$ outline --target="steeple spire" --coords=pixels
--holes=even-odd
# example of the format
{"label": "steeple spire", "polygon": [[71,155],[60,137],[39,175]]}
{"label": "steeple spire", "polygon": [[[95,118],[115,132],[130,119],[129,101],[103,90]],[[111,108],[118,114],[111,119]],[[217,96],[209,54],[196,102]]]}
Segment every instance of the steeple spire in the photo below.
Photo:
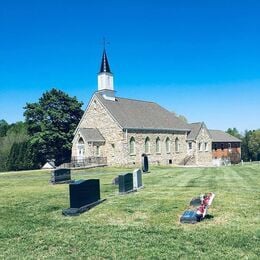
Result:
{"label": "steeple spire", "polygon": [[106,53],[105,46],[104,47],[100,70],[98,74],[98,91],[100,91],[102,93],[103,97],[109,100],[114,101],[115,101],[114,89],[113,76],[112,72],[111,72]]}
{"label": "steeple spire", "polygon": [[105,47],[103,52],[101,64],[100,71],[99,73],[105,73],[103,72],[107,73],[111,73],[108,61],[108,58],[107,57]]}

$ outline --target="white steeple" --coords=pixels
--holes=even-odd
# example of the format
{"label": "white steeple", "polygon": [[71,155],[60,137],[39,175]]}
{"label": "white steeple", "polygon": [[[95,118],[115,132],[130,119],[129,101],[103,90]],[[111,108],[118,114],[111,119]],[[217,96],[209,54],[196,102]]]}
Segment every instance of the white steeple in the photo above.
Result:
{"label": "white steeple", "polygon": [[101,64],[100,71],[98,74],[98,91],[102,92],[103,93],[103,97],[110,100],[115,100],[114,91],[113,79],[113,75],[110,69],[106,53],[105,48],[103,52]]}

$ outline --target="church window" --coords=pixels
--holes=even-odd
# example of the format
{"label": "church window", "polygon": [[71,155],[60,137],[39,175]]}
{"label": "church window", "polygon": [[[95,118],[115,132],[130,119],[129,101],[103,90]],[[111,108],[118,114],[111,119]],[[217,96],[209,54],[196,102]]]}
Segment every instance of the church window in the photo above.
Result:
{"label": "church window", "polygon": [[202,143],[200,141],[198,144],[198,150],[201,151],[202,151]]}
{"label": "church window", "polygon": [[146,137],[145,142],[145,153],[148,153],[146,154],[150,153],[150,138],[148,137]]}
{"label": "church window", "polygon": [[160,139],[161,138],[157,137],[156,142],[156,153],[160,153],[161,151],[161,144]]}
{"label": "church window", "polygon": [[179,152],[179,140],[177,137],[175,140],[175,152]]}
{"label": "church window", "polygon": [[188,145],[189,150],[192,150],[192,142],[189,142]]}
{"label": "church window", "polygon": [[166,153],[170,153],[170,139],[171,138],[167,137],[165,142],[166,148]]}
{"label": "church window", "polygon": [[82,137],[80,137],[78,141],[78,144],[84,144],[84,141]]}
{"label": "church window", "polygon": [[135,141],[134,137],[131,137],[130,140],[130,154],[135,154]]}
{"label": "church window", "polygon": [[208,143],[206,141],[204,145],[205,145],[205,151],[208,151]]}
{"label": "church window", "polygon": [[116,156],[115,155],[115,144],[111,144],[112,150],[112,157]]}
{"label": "church window", "polygon": [[97,106],[97,102],[98,101],[94,100],[93,105],[93,106],[96,111]]}
{"label": "church window", "polygon": [[96,146],[96,156],[100,156],[100,146]]}

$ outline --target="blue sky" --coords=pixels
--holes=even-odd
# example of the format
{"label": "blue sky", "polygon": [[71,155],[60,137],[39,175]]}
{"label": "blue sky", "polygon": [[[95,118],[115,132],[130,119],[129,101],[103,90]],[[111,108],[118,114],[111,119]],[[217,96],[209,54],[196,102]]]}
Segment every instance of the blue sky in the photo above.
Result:
{"label": "blue sky", "polygon": [[209,128],[225,130],[229,127],[236,127],[240,130],[260,128],[260,1],[219,0],[213,1],[136,0],[126,1],[40,0],[0,1],[0,117],[11,123],[23,119],[23,108],[27,102],[36,102],[44,92],[54,87],[62,90],[84,102],[84,109],[93,92],[97,90],[97,73],[100,65],[102,52],[102,37],[106,37],[110,43],[107,48],[108,59],[115,78],[115,87],[118,96],[155,101],[170,110],[186,116],[190,122],[204,121]]}

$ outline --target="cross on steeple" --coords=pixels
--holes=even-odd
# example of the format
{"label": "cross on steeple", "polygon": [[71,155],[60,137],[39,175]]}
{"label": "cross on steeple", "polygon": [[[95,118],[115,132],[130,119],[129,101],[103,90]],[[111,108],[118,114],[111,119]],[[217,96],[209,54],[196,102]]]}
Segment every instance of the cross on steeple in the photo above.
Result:
{"label": "cross on steeple", "polygon": [[106,39],[107,38],[103,37],[103,49],[105,50],[107,45],[110,44]]}

